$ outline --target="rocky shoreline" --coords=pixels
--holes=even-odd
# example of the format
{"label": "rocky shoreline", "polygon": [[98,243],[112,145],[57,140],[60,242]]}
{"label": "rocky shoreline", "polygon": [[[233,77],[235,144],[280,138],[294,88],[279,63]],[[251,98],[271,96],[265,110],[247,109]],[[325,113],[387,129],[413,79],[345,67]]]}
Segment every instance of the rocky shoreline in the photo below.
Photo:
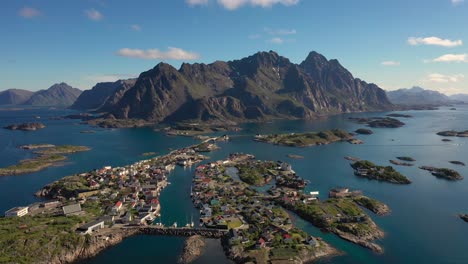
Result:
{"label": "rocky shoreline", "polygon": [[114,232],[105,239],[101,237],[94,237],[89,241],[84,241],[73,248],[68,249],[60,252],[60,254],[46,261],[41,261],[36,263],[51,264],[77,263],[76,262],[94,257],[100,253],[104,250],[108,248],[116,245],[122,242],[126,238],[135,235],[139,234],[139,231],[135,229],[124,229]]}
{"label": "rocky shoreline", "polygon": [[391,211],[388,205],[374,199],[370,198],[366,196],[359,196],[352,199],[361,206],[367,209],[380,216],[384,216],[389,215]]}

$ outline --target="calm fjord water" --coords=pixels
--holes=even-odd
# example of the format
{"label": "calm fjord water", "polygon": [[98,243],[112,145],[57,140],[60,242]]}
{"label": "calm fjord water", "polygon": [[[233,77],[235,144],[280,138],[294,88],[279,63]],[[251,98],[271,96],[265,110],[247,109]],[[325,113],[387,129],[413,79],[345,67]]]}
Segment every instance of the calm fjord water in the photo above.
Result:
{"label": "calm fjord water", "polygon": [[[430,165],[457,169],[463,176],[468,177],[468,168],[450,164],[449,160],[458,160],[468,163],[468,138],[453,138],[453,142],[444,142],[434,133],[444,130],[468,130],[468,106],[457,106],[456,112],[445,108],[435,111],[407,111],[415,117],[409,119],[401,118],[408,125],[397,129],[374,129],[374,135],[358,136],[365,141],[365,145],[353,145],[342,143],[306,148],[293,148],[269,145],[252,141],[252,136],[259,133],[296,132],[337,128],[352,131],[362,126],[346,120],[350,116],[381,116],[387,113],[368,113],[334,116],[327,119],[315,121],[279,121],[271,123],[246,124],[243,131],[234,134],[230,142],[220,143],[221,149],[209,155],[212,160],[224,159],[231,152],[252,153],[260,159],[284,160],[290,162],[297,173],[311,182],[305,191],[320,191],[320,198],[325,199],[330,188],[341,186],[362,190],[365,194],[387,203],[392,208],[392,215],[385,217],[371,216],[386,233],[386,237],[379,243],[385,248],[385,254],[377,255],[365,249],[342,240],[331,234],[326,234],[300,219],[296,219],[296,224],[313,235],[320,236],[340,250],[347,253],[343,256],[320,261],[327,263],[468,263],[468,225],[456,217],[458,213],[468,212],[468,178],[460,182],[451,182],[436,178],[416,167],[423,165]],[[64,176],[108,165],[117,166],[131,163],[144,158],[141,154],[145,152],[167,153],[169,148],[178,148],[195,143],[194,139],[181,137],[168,137],[150,128],[97,130],[95,134],[83,134],[79,131],[92,129],[74,120],[49,120],[48,117],[71,113],[67,110],[27,110],[17,111],[0,111],[0,126],[27,121],[40,121],[48,125],[45,129],[34,132],[11,131],[0,129],[0,167],[10,165],[31,155],[28,151],[17,149],[18,145],[36,143],[66,144],[85,145],[91,147],[92,151],[70,155],[64,166],[52,167],[40,172],[21,176],[0,177],[0,212],[17,205],[24,205],[37,201],[32,194],[42,186]],[[120,263],[126,261],[136,261],[140,263],[174,263],[182,249],[184,238],[135,236],[106,251],[85,263]],[[189,197],[192,169],[177,168],[170,177],[171,184],[162,194],[162,221],[167,224],[175,222],[183,226],[192,217],[198,219]],[[383,165],[389,165],[389,160],[399,156],[411,156],[417,160],[415,167],[394,167],[414,181],[411,185],[401,186],[362,179],[354,176],[348,161],[344,160],[343,156],[354,156]],[[217,243],[212,243],[204,256],[197,263],[227,263]],[[287,154],[303,155],[305,159],[297,160],[288,158]],[[40,120],[34,119],[36,115],[42,116]]]}

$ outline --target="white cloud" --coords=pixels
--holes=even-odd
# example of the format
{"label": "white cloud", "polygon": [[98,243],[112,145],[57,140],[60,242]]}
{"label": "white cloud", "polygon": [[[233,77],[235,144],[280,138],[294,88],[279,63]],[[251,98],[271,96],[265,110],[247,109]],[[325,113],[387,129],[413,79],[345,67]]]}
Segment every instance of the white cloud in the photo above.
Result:
{"label": "white cloud", "polygon": [[427,82],[440,83],[456,83],[461,81],[464,79],[464,75],[462,74],[447,75],[436,73],[431,73],[433,74],[429,74],[426,79]]}
{"label": "white cloud", "polygon": [[42,15],[42,12],[37,9],[29,7],[25,7],[21,9],[20,8],[18,15],[24,18],[32,18],[37,17]]}
{"label": "white cloud", "polygon": [[134,24],[130,26],[132,30],[137,31],[141,31],[142,30],[141,26],[137,24]]}
{"label": "white cloud", "polygon": [[92,9],[85,10],[85,15],[90,19],[96,21],[102,20],[104,16],[98,11],[96,9],[92,8]]}
{"label": "white cloud", "polygon": [[273,38],[268,41],[275,44],[282,44],[284,43],[284,39],[277,37]]}
{"label": "white cloud", "polygon": [[464,62],[468,62],[468,54],[464,53],[466,54],[446,54],[434,59],[433,58],[433,62],[459,62],[457,63]]}
{"label": "white cloud", "polygon": [[148,50],[124,48],[119,50],[116,54],[120,56],[126,57],[143,59],[152,60],[194,60],[200,58],[200,55],[196,53],[173,47],[169,47],[167,51],[161,51],[157,49],[148,49]]}
{"label": "white cloud", "polygon": [[261,38],[261,35],[259,34],[252,34],[248,36],[248,38],[254,40],[252,39],[257,39]]}
{"label": "white cloud", "polygon": [[418,38],[414,37],[411,37],[407,39],[409,44],[414,46],[421,45],[433,45],[447,47],[454,47],[463,45],[463,44],[462,40],[458,40],[442,39],[438,37],[430,37],[422,38],[418,37]]}
{"label": "white cloud", "polygon": [[192,6],[201,5],[206,5],[208,4],[208,0],[186,0],[186,3]]}
{"label": "white cloud", "polygon": [[257,6],[264,7],[262,8],[271,7],[276,4],[281,4],[287,6],[295,5],[299,3],[300,0],[217,0],[218,3],[225,8],[229,10],[234,10],[246,5]]}
{"label": "white cloud", "polygon": [[292,35],[297,33],[298,32],[294,29],[277,29],[265,28],[264,31],[271,35]]}
{"label": "white cloud", "polygon": [[400,62],[396,61],[384,61],[380,63],[382,64],[380,65],[387,66],[399,66],[400,64]]}
{"label": "white cloud", "polygon": [[85,79],[91,81],[95,83],[104,82],[114,82],[118,80],[125,79],[134,78],[138,77],[138,75],[132,74],[105,74],[101,75],[94,75],[86,76]]}
{"label": "white cloud", "polygon": [[458,5],[464,2],[464,0],[451,0],[451,1],[453,5]]}

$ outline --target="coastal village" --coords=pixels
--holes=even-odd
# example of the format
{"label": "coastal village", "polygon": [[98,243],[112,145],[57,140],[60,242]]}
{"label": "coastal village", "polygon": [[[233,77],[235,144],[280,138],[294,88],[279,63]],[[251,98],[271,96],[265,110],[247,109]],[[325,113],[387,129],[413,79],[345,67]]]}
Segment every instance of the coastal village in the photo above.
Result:
{"label": "coastal village", "polygon": [[137,162],[131,165],[120,167],[105,166],[89,172],[71,176],[64,178],[44,187],[35,195],[51,199],[42,202],[38,202],[27,206],[13,208],[5,212],[5,217],[48,216],[82,217],[89,220],[76,227],[76,233],[82,235],[90,235],[106,227],[116,227],[126,225],[147,225],[152,224],[154,219],[159,215],[160,209],[159,197],[162,190],[169,184],[168,175],[176,165],[189,166],[208,158],[198,152],[213,148],[212,143],[208,143],[172,151],[167,155]]}
{"label": "coastal village", "polygon": [[[274,260],[283,261],[294,259],[301,262],[307,262],[323,256],[336,255],[337,251],[320,238],[311,236],[302,230],[294,226],[289,210],[296,213],[316,226],[334,232],[343,238],[380,252],[381,249],[369,241],[384,235],[357,204],[367,207],[368,203],[354,201],[354,197],[363,197],[359,191],[350,191],[344,187],[331,190],[329,194],[330,199],[325,202],[320,201],[318,191],[306,193],[303,191],[308,182],[297,175],[290,164],[280,161],[257,161],[253,155],[232,152],[226,160],[207,163],[197,166],[193,179],[191,195],[194,206],[200,210],[200,230],[214,230],[218,235],[226,232],[223,241],[229,257],[237,262],[254,261],[261,263]],[[33,217],[60,218],[71,222],[67,228],[73,228],[76,235],[90,237],[91,241],[108,240],[125,232],[147,226],[158,229],[177,228],[176,224],[171,227],[165,227],[155,221],[160,213],[159,195],[168,184],[168,176],[175,166],[192,166],[208,158],[202,154],[219,148],[209,140],[200,144],[172,151],[166,155],[120,167],[107,166],[88,172],[66,177],[46,186],[35,194],[40,197],[48,198],[48,200],[21,207],[16,207],[5,212],[5,217]],[[369,232],[361,237],[352,229],[343,227],[355,223]],[[311,216],[306,214],[307,208],[322,208],[326,213]],[[226,135],[212,141],[227,140]],[[194,228],[193,223],[181,228]],[[272,186],[268,189],[262,189],[264,185]],[[376,235],[368,235],[374,231],[378,231]],[[24,229],[32,228],[25,224]]]}
{"label": "coastal village", "polygon": [[[280,161],[264,161],[255,159],[254,155],[239,153],[233,153],[225,160],[207,163],[197,166],[194,174],[191,195],[194,206],[200,210],[199,230],[214,230],[216,235],[225,234],[222,241],[228,257],[238,262],[253,261],[260,263],[271,261],[285,261],[293,259],[300,262],[307,262],[320,257],[338,254],[336,250],[320,238],[311,236],[302,230],[294,226],[291,216],[292,211],[319,228],[332,232],[345,239],[378,252],[383,250],[371,240],[383,237],[383,233],[371,219],[359,206],[365,207],[377,214],[384,215],[390,210],[379,202],[364,196],[360,191],[350,191],[346,188],[331,189],[328,201],[319,201],[319,191],[303,192],[309,182],[295,174],[291,164]],[[50,199],[22,207],[16,207],[5,212],[5,217],[45,216],[54,217],[59,216],[71,219],[79,218],[72,224],[76,234],[106,241],[121,233],[147,226],[160,229],[177,228],[177,223],[168,228],[154,220],[160,215],[160,206],[159,197],[164,188],[169,184],[168,177],[175,166],[192,166],[208,158],[200,153],[215,151],[219,148],[214,142],[230,140],[226,135],[216,138],[210,138],[197,145],[175,150],[166,155],[120,167],[105,166],[88,172],[66,177],[46,186],[35,194]],[[193,222],[184,228],[195,228]],[[266,184],[272,187],[265,189]]]}

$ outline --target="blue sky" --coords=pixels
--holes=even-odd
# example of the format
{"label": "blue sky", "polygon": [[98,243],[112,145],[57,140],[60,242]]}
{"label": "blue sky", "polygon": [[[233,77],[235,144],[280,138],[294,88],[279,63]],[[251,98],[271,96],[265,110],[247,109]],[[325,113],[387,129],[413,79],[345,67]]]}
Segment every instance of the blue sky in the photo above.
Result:
{"label": "blue sky", "polygon": [[97,82],[134,77],[164,60],[178,68],[182,62],[199,62],[208,63],[218,60],[229,60],[241,58],[259,51],[273,50],[297,63],[301,62],[311,50],[315,50],[330,59],[336,58],[357,77],[390,90],[418,85],[448,93],[468,93],[468,0],[395,0],[387,1],[365,0],[142,0],[135,1],[98,0],[19,0],[3,3],[0,12],[0,90],[15,88],[34,90],[45,89],[54,83],[64,81],[75,87],[88,90]]}

